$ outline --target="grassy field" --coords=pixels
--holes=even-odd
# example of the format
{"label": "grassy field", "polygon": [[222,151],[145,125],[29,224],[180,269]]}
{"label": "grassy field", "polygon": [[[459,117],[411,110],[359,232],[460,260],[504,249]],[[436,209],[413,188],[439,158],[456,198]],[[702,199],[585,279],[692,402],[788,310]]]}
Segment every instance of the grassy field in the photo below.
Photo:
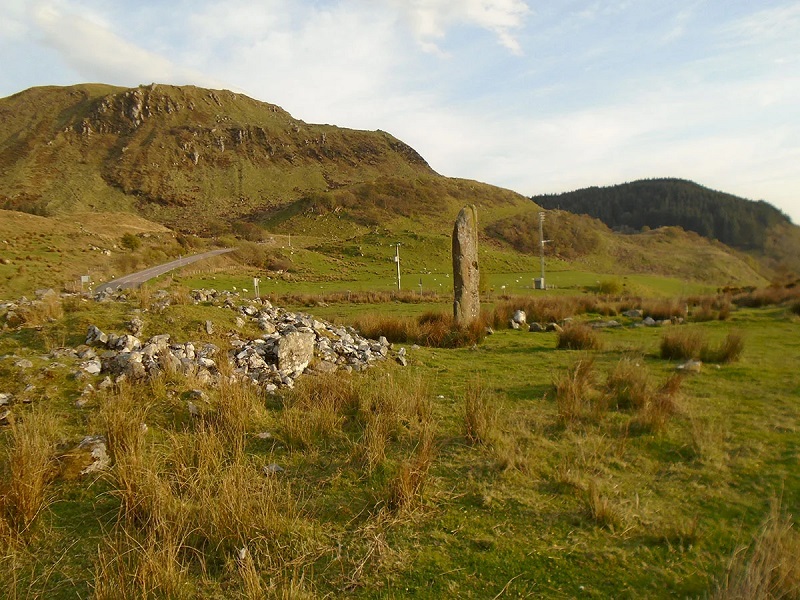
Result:
{"label": "grassy field", "polygon": [[[308,377],[293,390],[274,397],[239,383],[205,388],[200,417],[189,415],[186,398],[200,383],[177,375],[91,394],[80,409],[74,404],[90,379],[75,380],[75,360],[59,356],[57,348],[82,344],[88,324],[119,333],[133,313],[145,320],[145,336],[168,331],[176,340],[212,341],[226,349],[226,332],[237,329],[234,311],[184,302],[191,278],[172,283],[176,302],[161,313],[148,310],[147,289],[124,304],[66,300],[0,334],[0,392],[12,393],[13,423],[0,429],[3,486],[0,585],[8,598],[167,598],[580,597],[798,597],[797,536],[790,517],[800,506],[800,404],[800,322],[791,302],[759,308],[729,307],[726,318],[659,327],[633,327],[629,318],[615,315],[624,327],[589,330],[594,349],[559,350],[561,334],[519,332],[501,326],[476,346],[453,349],[407,346],[409,365],[403,369],[391,361],[360,375]],[[429,311],[450,312],[448,299],[423,302],[321,303],[303,310],[348,324],[370,313],[404,321]],[[741,353],[729,362],[704,362],[700,372],[674,378],[679,360],[661,359],[667,333],[698,338],[711,356],[731,336],[741,341]],[[106,435],[113,463],[108,472],[78,476],[82,455],[75,449],[85,435]],[[586,301],[591,310],[607,301],[573,289],[573,295],[551,294],[554,304]],[[756,585],[770,585],[786,596],[755,596]],[[489,311],[526,303],[497,297]],[[246,278],[219,279],[207,281],[246,287]],[[593,312],[577,314],[579,322],[609,318]],[[219,333],[207,335],[202,324],[212,318]],[[241,335],[256,337],[258,329],[247,323]],[[702,302],[696,299],[691,312],[700,319]],[[317,283],[304,282],[309,295]]]}

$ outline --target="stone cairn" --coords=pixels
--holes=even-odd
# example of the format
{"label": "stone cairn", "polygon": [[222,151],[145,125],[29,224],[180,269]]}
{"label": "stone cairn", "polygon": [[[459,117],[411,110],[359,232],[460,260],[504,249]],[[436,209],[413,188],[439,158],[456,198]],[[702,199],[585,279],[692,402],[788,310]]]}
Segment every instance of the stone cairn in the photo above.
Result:
{"label": "stone cairn", "polygon": [[[241,326],[246,319],[255,321],[264,334],[258,339],[241,339],[237,333],[230,333],[231,350],[226,358],[214,344],[177,343],[166,334],[154,336],[145,341],[128,334],[119,336],[102,332],[94,326],[89,327],[85,346],[78,349],[82,369],[91,374],[102,373],[131,380],[151,377],[165,370],[191,374],[209,385],[218,378],[217,361],[230,360],[235,376],[246,378],[272,392],[281,387],[292,387],[296,378],[310,368],[315,372],[348,371],[361,371],[375,362],[389,358],[391,346],[384,336],[375,341],[364,338],[351,328],[332,325],[302,313],[293,313],[273,306],[265,300],[236,305],[231,295],[195,290],[191,294],[196,303],[224,298],[223,305],[237,311]],[[397,362],[405,364],[403,348],[396,355]],[[98,353],[92,351],[99,346],[102,350]]]}
{"label": "stone cairn", "polygon": [[454,295],[454,317],[456,325],[463,326],[468,326],[480,316],[478,249],[477,211],[474,205],[463,207],[455,222],[452,238],[452,248]]}

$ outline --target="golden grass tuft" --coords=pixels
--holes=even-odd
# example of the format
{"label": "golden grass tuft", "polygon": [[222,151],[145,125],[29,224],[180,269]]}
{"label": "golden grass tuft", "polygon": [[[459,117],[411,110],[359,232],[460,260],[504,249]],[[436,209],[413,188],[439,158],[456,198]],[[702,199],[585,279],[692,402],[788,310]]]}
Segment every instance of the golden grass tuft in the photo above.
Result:
{"label": "golden grass tuft", "polygon": [[673,374],[658,388],[649,401],[639,412],[634,419],[633,424],[635,428],[653,432],[662,432],[669,421],[680,409],[680,397],[683,380],[683,374]]}
{"label": "golden grass tuft", "polygon": [[425,427],[420,431],[417,444],[413,455],[401,463],[397,473],[388,485],[386,497],[386,505],[390,513],[397,515],[410,514],[420,507],[424,497],[425,489],[429,479],[429,472],[436,453],[434,442],[434,432],[432,427]]}
{"label": "golden grass tuft", "polygon": [[725,363],[737,362],[744,350],[744,334],[740,331],[735,330],[728,333],[721,343],[716,347],[712,347],[707,344],[703,347],[700,353],[700,357],[704,362]]}
{"label": "golden grass tuft", "polygon": [[557,339],[557,349],[584,350],[597,350],[602,348],[602,341],[596,331],[586,324],[582,323],[570,323],[563,328],[558,334]]}
{"label": "golden grass tuft", "polygon": [[569,367],[566,372],[556,376],[554,380],[554,386],[558,416],[561,421],[567,423],[578,421],[597,413],[599,406],[599,395],[595,387],[597,377],[593,357],[584,357]]}
{"label": "golden grass tuft", "polygon": [[621,512],[615,504],[613,499],[602,493],[595,479],[590,479],[585,497],[585,503],[588,514],[592,520],[599,525],[607,528],[613,532],[620,528],[623,522]]}
{"label": "golden grass tuft", "polygon": [[464,393],[464,431],[466,439],[472,444],[490,444],[497,441],[500,437],[498,429],[499,408],[498,404],[499,398],[483,385],[480,379],[476,378],[467,383]]}
{"label": "golden grass tuft", "polygon": [[49,485],[54,474],[53,463],[57,425],[56,419],[48,413],[41,411],[33,411],[11,423],[5,453],[0,501],[0,540],[11,541],[12,538],[24,538],[38,516],[50,501],[50,492]]}
{"label": "golden grass tuft", "polygon": [[400,317],[371,314],[358,317],[353,325],[365,336],[371,338],[386,337],[390,342],[405,343],[416,343],[424,346],[442,348],[454,348],[475,345],[484,339],[486,331],[486,323],[483,318],[477,319],[468,326],[457,325],[452,315],[441,312],[428,312],[416,317]]}
{"label": "golden grass tuft", "polygon": [[653,392],[651,378],[646,368],[638,361],[628,358],[622,358],[608,374],[604,387],[609,399],[609,403],[619,409],[626,410],[630,409],[637,410],[644,408],[650,400]]}
{"label": "golden grass tuft", "polygon": [[765,600],[798,598],[800,593],[800,537],[790,516],[782,514],[779,502],[773,501],[770,512],[749,547],[738,549],[733,555],[724,579],[711,595],[712,600]]}
{"label": "golden grass tuft", "polygon": [[702,350],[706,343],[706,337],[704,332],[698,329],[681,327],[676,327],[668,329],[663,335],[660,346],[660,354],[661,358],[669,360],[683,360],[699,358]]}

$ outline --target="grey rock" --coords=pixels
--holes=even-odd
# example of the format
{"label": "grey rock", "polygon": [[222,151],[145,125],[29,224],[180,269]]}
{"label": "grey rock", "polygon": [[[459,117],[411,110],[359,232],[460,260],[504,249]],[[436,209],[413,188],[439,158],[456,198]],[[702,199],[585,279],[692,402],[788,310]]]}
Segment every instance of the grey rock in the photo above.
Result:
{"label": "grey rock", "polygon": [[298,374],[304,370],[308,365],[313,357],[316,336],[312,333],[298,332],[292,332],[279,339],[276,352],[277,362],[277,367],[280,371],[284,371]]}
{"label": "grey rock", "polygon": [[77,448],[88,452],[92,460],[90,464],[80,471],[81,475],[107,470],[111,464],[111,459],[107,452],[106,439],[102,436],[87,436],[79,443]]}
{"label": "grey rock", "polygon": [[264,466],[262,470],[263,474],[267,476],[272,476],[276,475],[285,471],[285,469],[279,465],[275,463],[271,463]]}
{"label": "grey rock", "polygon": [[85,343],[88,345],[96,344],[105,345],[108,341],[108,336],[104,333],[98,328],[94,325],[90,325],[88,328],[87,335]]}
{"label": "grey rock", "polygon": [[127,322],[127,327],[130,333],[134,336],[140,336],[143,330],[144,326],[144,322],[137,316],[135,316]]}
{"label": "grey rock", "polygon": [[690,359],[684,363],[677,366],[676,369],[687,373],[697,373],[701,372],[702,368],[702,362],[698,360]]}
{"label": "grey rock", "polygon": [[95,357],[95,358],[80,364],[80,368],[87,373],[91,375],[96,375],[101,373],[102,369],[102,364],[99,358]]}

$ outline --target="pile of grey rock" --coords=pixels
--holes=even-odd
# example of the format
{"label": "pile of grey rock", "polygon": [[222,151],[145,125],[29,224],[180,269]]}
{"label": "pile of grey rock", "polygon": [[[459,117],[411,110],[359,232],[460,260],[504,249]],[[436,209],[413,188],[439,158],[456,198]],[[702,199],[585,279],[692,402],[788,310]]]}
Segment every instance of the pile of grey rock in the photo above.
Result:
{"label": "pile of grey rock", "polygon": [[[216,345],[208,343],[176,342],[167,334],[155,335],[145,341],[132,334],[105,333],[93,325],[89,326],[85,345],[76,349],[82,370],[90,374],[107,374],[119,380],[139,380],[166,372],[175,372],[194,376],[200,383],[211,384],[220,377],[219,361],[228,361],[235,376],[247,378],[273,391],[281,387],[293,387],[295,379],[305,372],[360,371],[379,361],[392,356],[390,343],[383,337],[376,341],[362,337],[353,328],[333,325],[302,313],[295,313],[273,307],[266,301],[259,306],[247,304],[236,307],[241,319],[253,319],[264,333],[257,339],[243,339],[239,333],[230,333],[231,351],[225,354]],[[400,364],[406,364],[402,350],[394,355]],[[213,330],[213,323],[206,322],[206,331]],[[141,331],[141,324],[136,322],[136,329]]]}

